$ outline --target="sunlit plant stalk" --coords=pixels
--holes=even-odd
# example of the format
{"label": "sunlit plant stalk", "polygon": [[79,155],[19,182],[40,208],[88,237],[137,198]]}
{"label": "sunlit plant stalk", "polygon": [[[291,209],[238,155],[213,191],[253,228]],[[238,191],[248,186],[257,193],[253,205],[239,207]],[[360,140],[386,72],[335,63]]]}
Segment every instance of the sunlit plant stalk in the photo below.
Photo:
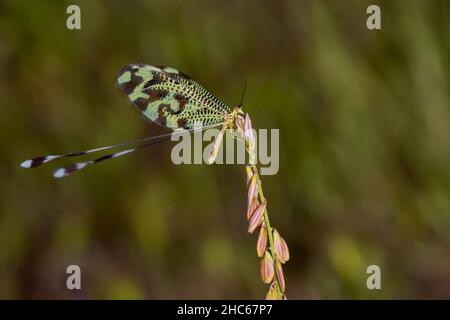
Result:
{"label": "sunlit plant stalk", "polygon": [[[267,208],[267,200],[264,194],[257,164],[255,151],[256,147],[256,139],[249,115],[245,113],[245,117],[241,115],[237,115],[234,122],[238,140],[244,143],[246,151],[249,156],[249,165],[246,166],[248,191],[247,204],[247,220],[249,221],[248,232],[252,233],[259,228],[257,244],[256,248],[257,254],[261,259],[260,264],[260,272],[262,281],[270,286],[265,299],[276,300],[286,299],[285,290],[285,282],[282,265],[289,260],[289,251],[286,243],[277,230],[271,226]],[[215,161],[226,127],[224,126],[217,136],[207,163],[212,163]]]}
{"label": "sunlit plant stalk", "polygon": [[[259,232],[257,244],[257,253],[261,260],[261,277],[264,283],[270,284],[269,290],[266,295],[266,299],[271,299],[275,300],[286,299],[285,290],[285,281],[282,266],[285,262],[289,260],[289,251],[285,241],[276,230],[271,225],[267,208],[267,200],[264,194],[255,155],[256,140],[249,115],[247,113],[244,117],[237,117],[236,122],[236,127],[237,131],[243,139],[249,158],[249,164],[246,168],[247,172],[248,196],[248,201],[247,218],[249,221],[248,232],[252,233],[259,228]],[[269,244],[267,248],[267,239]]]}

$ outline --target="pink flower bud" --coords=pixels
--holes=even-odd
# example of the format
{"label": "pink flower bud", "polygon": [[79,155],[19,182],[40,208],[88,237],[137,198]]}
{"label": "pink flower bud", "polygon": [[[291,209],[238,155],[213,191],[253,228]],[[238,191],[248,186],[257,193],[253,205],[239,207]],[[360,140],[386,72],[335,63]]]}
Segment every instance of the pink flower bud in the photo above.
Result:
{"label": "pink flower bud", "polygon": [[259,206],[260,202],[259,202],[257,197],[254,197],[252,202],[248,208],[247,211],[247,220],[250,220],[256,209]]}
{"label": "pink flower bud", "polygon": [[260,229],[258,238],[257,243],[257,254],[259,257],[263,257],[265,250],[266,252],[267,246],[267,241],[268,239],[267,230],[264,223],[263,223]]}
{"label": "pink flower bud", "polygon": [[248,193],[247,206],[249,209],[251,205],[253,201],[253,200],[257,195],[258,188],[257,183],[257,175],[253,175],[250,181],[250,182],[248,189]]}
{"label": "pink flower bud", "polygon": [[254,174],[251,166],[246,166],[247,180],[247,185],[249,185],[249,183]]}
{"label": "pink flower bud", "polygon": [[245,137],[247,140],[250,146],[250,148],[254,149],[255,145],[255,141],[256,141],[255,137],[255,133],[253,129],[249,129],[245,131]]}
{"label": "pink flower bud", "polygon": [[276,272],[278,280],[278,282],[282,292],[284,293],[285,289],[285,281],[281,263],[278,259],[276,262]]}
{"label": "pink flower bud", "polygon": [[284,239],[281,237],[276,229],[274,229],[273,232],[274,243],[275,257],[281,261],[283,263],[284,263],[289,260],[289,252],[288,247]]}
{"label": "pink flower bud", "polygon": [[256,228],[262,223],[263,219],[263,214],[265,210],[267,205],[267,201],[263,202],[265,203],[259,204],[259,205],[254,212],[251,217],[249,222],[248,231],[249,233],[253,233]]}
{"label": "pink flower bud", "polygon": [[249,154],[250,159],[250,163],[254,164],[256,161],[255,149],[256,147],[256,140],[254,130],[253,130],[250,118],[248,114],[247,113],[245,117],[244,128],[244,134],[247,144],[247,150]]}
{"label": "pink flower bud", "polygon": [[269,284],[267,283],[271,283],[274,277],[274,265],[272,257],[270,253],[266,250],[264,257],[261,260],[261,277],[263,282]]}
{"label": "pink flower bud", "polygon": [[248,113],[246,113],[244,123],[244,130],[247,131],[252,129],[251,119],[250,118]]}

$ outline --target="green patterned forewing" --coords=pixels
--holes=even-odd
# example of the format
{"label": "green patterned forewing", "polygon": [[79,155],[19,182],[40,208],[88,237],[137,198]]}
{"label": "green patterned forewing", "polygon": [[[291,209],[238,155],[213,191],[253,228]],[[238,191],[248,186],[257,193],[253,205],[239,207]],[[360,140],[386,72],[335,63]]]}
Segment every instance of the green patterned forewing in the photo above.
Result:
{"label": "green patterned forewing", "polygon": [[119,73],[118,78],[118,82],[120,86],[130,99],[146,116],[159,125],[172,129],[183,128],[188,130],[200,125],[205,126],[223,123],[225,118],[230,111],[228,107],[211,94],[199,84],[174,68],[166,67],[157,67],[144,64],[131,64],[124,67]]}

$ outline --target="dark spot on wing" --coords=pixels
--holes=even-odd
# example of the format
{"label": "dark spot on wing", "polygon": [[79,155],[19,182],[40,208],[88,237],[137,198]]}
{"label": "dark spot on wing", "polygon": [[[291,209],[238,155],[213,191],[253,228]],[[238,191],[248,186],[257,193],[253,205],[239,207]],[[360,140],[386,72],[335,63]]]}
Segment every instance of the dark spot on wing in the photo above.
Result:
{"label": "dark spot on wing", "polygon": [[148,98],[144,98],[140,97],[133,101],[133,102],[141,111],[145,112],[145,111],[150,103],[156,101],[164,99],[168,94],[167,90],[156,89],[158,90],[150,90],[146,92],[148,94]]}
{"label": "dark spot on wing", "polygon": [[181,118],[177,120],[177,124],[179,128],[181,128],[188,129],[187,122],[188,121],[184,118]]}
{"label": "dark spot on wing", "polygon": [[146,92],[148,91],[146,90],[150,90],[151,86],[162,83],[167,81],[167,79],[163,77],[161,73],[154,71],[152,71],[152,79],[148,80],[143,87],[143,91]]}
{"label": "dark spot on wing", "polygon": [[77,164],[75,163],[73,164],[72,164],[64,168],[64,176],[69,175],[69,174],[74,172],[78,170],[77,168]]}
{"label": "dark spot on wing", "polygon": [[170,109],[170,105],[168,104],[161,103],[158,108],[158,116],[156,120],[154,121],[158,124],[162,126],[166,126],[166,118],[165,114],[168,108],[169,109]]}
{"label": "dark spot on wing", "polygon": [[119,71],[118,78],[127,72],[130,72],[131,76],[130,77],[130,81],[125,82],[119,85],[122,89],[127,95],[131,94],[138,85],[142,83],[142,79],[141,77],[136,75],[136,69],[133,68],[134,65],[128,65],[124,67]]}
{"label": "dark spot on wing", "polygon": [[31,162],[31,166],[30,166],[31,168],[36,167],[42,164],[48,157],[46,156],[41,156],[33,158]]}
{"label": "dark spot on wing", "polygon": [[167,96],[169,92],[166,90],[156,89],[158,90],[152,90],[147,94],[149,95],[148,100],[149,103],[159,100],[163,99]]}
{"label": "dark spot on wing", "polygon": [[178,114],[182,112],[185,108],[186,104],[188,101],[188,99],[183,95],[179,93],[176,93],[174,97],[177,102],[178,100],[179,106],[179,111],[171,113],[174,114]]}
{"label": "dark spot on wing", "polygon": [[146,109],[148,104],[148,99],[140,97],[133,101],[134,104],[143,112],[145,112]]}

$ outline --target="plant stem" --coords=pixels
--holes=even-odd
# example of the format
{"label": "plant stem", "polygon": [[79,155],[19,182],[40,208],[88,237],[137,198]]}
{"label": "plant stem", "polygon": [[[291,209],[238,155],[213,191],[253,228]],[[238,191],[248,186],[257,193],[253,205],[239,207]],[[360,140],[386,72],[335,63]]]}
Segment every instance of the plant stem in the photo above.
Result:
{"label": "plant stem", "polygon": [[[266,205],[266,209],[264,211],[264,219],[268,235],[269,240],[270,250],[271,251],[273,260],[275,266],[276,260],[275,251],[274,246],[273,233],[268,214],[267,207]],[[266,201],[262,188],[262,184],[258,171],[256,164],[252,164],[251,167],[254,175],[256,175],[258,183],[258,193],[262,204]],[[281,299],[282,296],[282,292],[280,287],[278,283],[278,277],[276,271],[274,275],[275,281],[275,286],[278,294]]]}

